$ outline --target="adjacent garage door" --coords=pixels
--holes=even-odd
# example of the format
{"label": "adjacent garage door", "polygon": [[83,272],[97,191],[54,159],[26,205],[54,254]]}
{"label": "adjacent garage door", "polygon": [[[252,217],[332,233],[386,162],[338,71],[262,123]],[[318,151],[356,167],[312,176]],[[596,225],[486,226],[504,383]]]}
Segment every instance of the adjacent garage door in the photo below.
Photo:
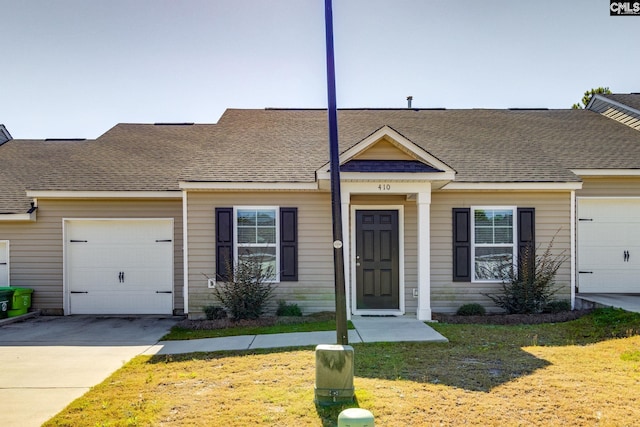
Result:
{"label": "adjacent garage door", "polygon": [[9,286],[9,241],[0,241],[0,287],[4,287]]}
{"label": "adjacent garage door", "polygon": [[173,220],[65,220],[65,265],[67,277],[67,289],[70,314],[171,314],[173,305]]}
{"label": "adjacent garage door", "polygon": [[592,199],[578,199],[578,289],[580,293],[640,293],[640,199],[626,199],[604,198]]}

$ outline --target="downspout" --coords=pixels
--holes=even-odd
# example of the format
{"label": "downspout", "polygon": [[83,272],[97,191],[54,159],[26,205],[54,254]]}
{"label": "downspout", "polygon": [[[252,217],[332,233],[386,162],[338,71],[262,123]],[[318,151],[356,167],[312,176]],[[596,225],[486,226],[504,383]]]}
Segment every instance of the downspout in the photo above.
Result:
{"label": "downspout", "polygon": [[183,311],[186,316],[189,312],[189,280],[188,275],[189,271],[188,264],[188,226],[187,191],[183,190],[182,204],[183,212],[182,211],[183,231],[183,304],[184,306]]}
{"label": "downspout", "polygon": [[570,225],[570,255],[571,265],[570,269],[571,303],[571,310],[575,309],[576,291],[576,267],[577,265],[576,252],[576,197],[575,190],[571,190]]}

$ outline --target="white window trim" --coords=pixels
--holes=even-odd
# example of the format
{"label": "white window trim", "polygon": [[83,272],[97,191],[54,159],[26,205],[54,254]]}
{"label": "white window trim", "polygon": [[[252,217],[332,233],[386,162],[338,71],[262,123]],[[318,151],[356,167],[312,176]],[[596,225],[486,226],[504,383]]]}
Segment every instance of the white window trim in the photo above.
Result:
{"label": "white window trim", "polygon": [[[239,260],[238,253],[239,244],[238,241],[238,233],[237,214],[238,210],[273,210],[275,213],[275,230],[276,240],[274,244],[275,248],[276,257],[275,264],[274,279],[267,282],[271,283],[280,283],[280,206],[233,206],[234,213],[233,216],[233,244],[234,260]],[[260,247],[265,246],[264,244],[243,244],[239,247]]]}
{"label": "white window trim", "polygon": [[498,279],[476,279],[475,257],[476,247],[486,247],[509,246],[507,245],[492,245],[482,244],[476,245],[475,226],[475,210],[512,210],[512,259],[514,264],[517,264],[517,254],[518,250],[517,237],[517,206],[507,206],[494,205],[490,206],[471,206],[471,225],[470,229],[471,235],[471,283],[502,283],[502,281]]}
{"label": "white window trim", "polygon": [[0,240],[0,244],[6,244],[6,263],[7,269],[6,273],[7,275],[6,280],[7,286],[11,286],[10,277],[10,241],[8,240]]}

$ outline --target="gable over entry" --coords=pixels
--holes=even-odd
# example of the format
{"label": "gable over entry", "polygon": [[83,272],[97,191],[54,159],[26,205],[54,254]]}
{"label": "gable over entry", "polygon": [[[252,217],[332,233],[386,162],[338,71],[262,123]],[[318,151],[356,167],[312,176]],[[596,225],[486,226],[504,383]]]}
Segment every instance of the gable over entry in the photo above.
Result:
{"label": "gable over entry", "polygon": [[[402,196],[407,204],[415,204],[417,211],[414,227],[417,233],[417,281],[415,285],[418,300],[417,317],[421,320],[431,320],[430,289],[430,206],[432,189],[441,187],[455,178],[454,170],[388,126],[384,126],[345,152],[340,156],[343,235],[345,255],[345,275],[348,313],[358,315],[403,315],[406,309],[405,292],[405,214],[404,205],[398,205],[398,196]],[[329,169],[328,164],[316,172],[321,187],[328,186]]]}

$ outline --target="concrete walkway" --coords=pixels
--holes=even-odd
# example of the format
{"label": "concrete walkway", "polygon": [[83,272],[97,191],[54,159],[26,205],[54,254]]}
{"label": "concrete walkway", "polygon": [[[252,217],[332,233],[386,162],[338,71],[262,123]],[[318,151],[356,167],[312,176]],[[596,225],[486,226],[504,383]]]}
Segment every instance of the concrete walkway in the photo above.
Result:
{"label": "concrete walkway", "polygon": [[[336,343],[336,331],[244,336],[182,341],[158,341],[176,323],[177,319],[146,317],[98,317],[92,316],[40,317],[0,320],[0,426],[36,427],[48,420],[137,355],[171,354],[300,346]],[[375,318],[355,317],[353,322],[357,329],[348,331],[350,343],[389,341],[447,342],[446,338],[415,318]]]}
{"label": "concrete walkway", "polygon": [[[336,331],[323,331],[321,332],[307,332],[261,335],[251,335],[180,341],[162,341],[147,350],[145,354],[151,355],[176,354],[196,352],[205,352],[229,350],[247,350],[263,348],[281,348],[336,343]],[[424,323],[413,317],[373,317],[353,316],[352,321],[356,329],[349,331],[349,343],[398,342],[406,341],[423,342],[448,342],[446,338]]]}

